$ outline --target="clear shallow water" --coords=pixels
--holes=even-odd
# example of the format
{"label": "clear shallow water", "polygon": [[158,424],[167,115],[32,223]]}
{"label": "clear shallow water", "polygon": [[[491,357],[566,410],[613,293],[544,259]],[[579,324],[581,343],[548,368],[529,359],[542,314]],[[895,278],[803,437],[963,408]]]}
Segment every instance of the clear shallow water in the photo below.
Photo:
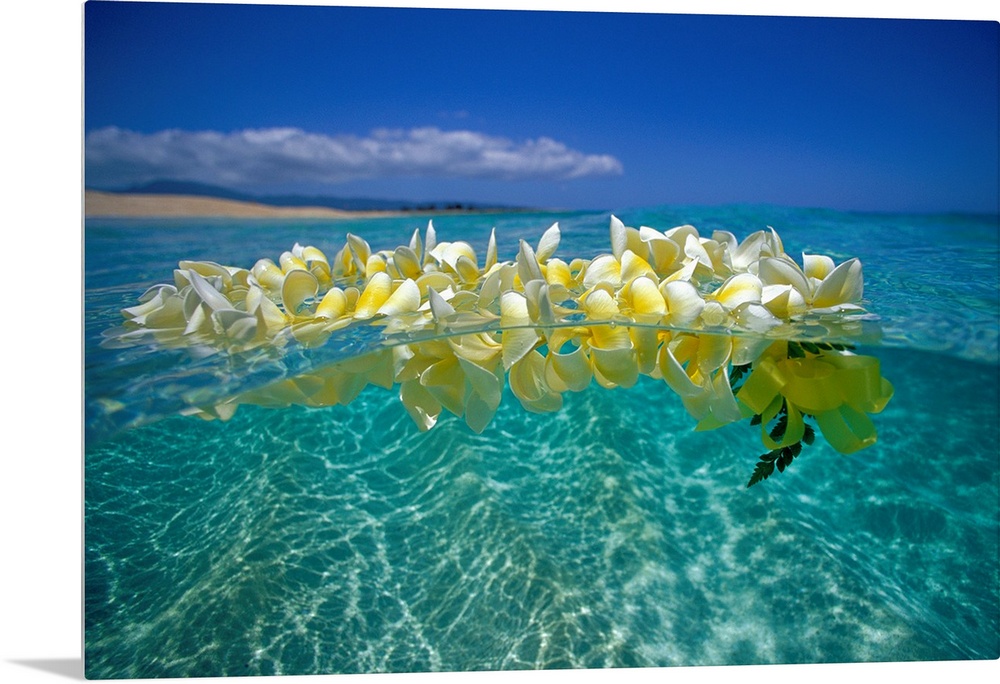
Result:
{"label": "clear shallow water", "polygon": [[[85,472],[85,656],[89,678],[214,675],[997,658],[1000,632],[997,311],[997,219],[862,215],[762,207],[622,211],[626,224],[730,229],[739,236],[773,224],[791,255],[803,251],[862,258],[870,307],[883,317],[885,343],[873,349],[897,394],[876,421],[879,444],[846,458],[817,440],[785,473],[747,491],[745,484],[761,449],[755,429],[743,424],[700,434],[666,384],[645,379],[635,389],[568,394],[560,414],[527,414],[509,393],[483,436],[451,417],[420,435],[392,392],[370,387],[349,407],[273,410],[244,405],[227,424],[173,416],[165,384],[195,385],[223,375],[237,385],[261,381],[282,369],[264,363],[257,372],[225,375],[221,360],[100,349],[100,334],[148,285],[166,280],[181,257],[248,266],[300,242],[334,250],[351,230],[379,248],[404,243],[422,220],[396,219],[353,223],[293,222],[88,222],[85,245],[88,427]],[[607,251],[607,214],[444,217],[434,220],[440,239],[467,239],[481,252],[496,225],[501,258],[512,258],[519,236],[534,240],[556,219],[564,231],[559,256],[590,256]],[[102,397],[122,401],[148,424],[128,430],[102,417],[94,402]],[[282,364],[313,364],[309,356]]]}

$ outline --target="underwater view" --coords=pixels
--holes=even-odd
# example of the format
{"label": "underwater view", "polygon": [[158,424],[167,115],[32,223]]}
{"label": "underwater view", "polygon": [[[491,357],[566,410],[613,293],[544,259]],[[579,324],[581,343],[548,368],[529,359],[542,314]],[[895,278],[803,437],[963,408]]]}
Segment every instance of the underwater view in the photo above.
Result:
{"label": "underwater view", "polygon": [[649,207],[610,212],[466,213],[359,219],[86,219],[85,232],[84,656],[86,676],[92,679],[997,659],[1000,655],[1000,247],[997,216],[863,213],[757,205]]}

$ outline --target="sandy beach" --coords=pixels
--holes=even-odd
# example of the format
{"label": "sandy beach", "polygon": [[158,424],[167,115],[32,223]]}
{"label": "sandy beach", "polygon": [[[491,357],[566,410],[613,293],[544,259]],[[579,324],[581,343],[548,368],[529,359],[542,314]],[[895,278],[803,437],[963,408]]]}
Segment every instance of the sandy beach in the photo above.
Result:
{"label": "sandy beach", "polygon": [[389,212],[369,211],[363,212],[338,210],[322,207],[278,207],[255,203],[196,196],[174,195],[113,193],[86,190],[84,200],[84,212],[86,217],[183,217],[288,218],[361,218],[398,215],[403,212]]}

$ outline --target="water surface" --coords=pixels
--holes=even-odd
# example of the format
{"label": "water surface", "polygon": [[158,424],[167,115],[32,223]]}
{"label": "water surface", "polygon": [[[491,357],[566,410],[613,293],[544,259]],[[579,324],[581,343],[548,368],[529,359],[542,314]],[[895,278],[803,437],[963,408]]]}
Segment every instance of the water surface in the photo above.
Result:
{"label": "water surface", "polygon": [[[481,436],[449,416],[428,433],[418,433],[394,393],[371,386],[351,405],[323,409],[243,407],[226,423],[175,415],[177,390],[221,382],[240,388],[330,358],[331,348],[238,369],[222,357],[194,358],[188,353],[101,348],[101,336],[148,285],[169,281],[179,259],[204,259],[246,267],[262,256],[276,257],[297,241],[335,252],[348,231],[364,236],[375,250],[402,244],[426,221],[410,218],[351,221],[87,221],[85,244],[85,311],[87,435],[85,458],[85,651],[87,676],[97,678],[919,660],[988,659],[1000,657],[1000,470],[998,466],[998,253],[996,217],[853,214],[771,207],[657,207],[616,213],[628,224],[664,229],[690,222],[705,236],[718,227],[742,236],[773,225],[789,251],[862,258],[868,306],[882,318],[883,342],[859,351],[877,356],[897,393],[876,421],[880,442],[852,456],[840,456],[819,439],[784,472],[750,489],[744,488],[761,448],[758,429],[742,424],[700,433],[667,385],[643,377],[632,390],[591,389],[566,396],[558,414],[530,414],[507,392],[495,419]],[[469,240],[481,255],[495,225],[502,259],[514,257],[518,237],[534,242],[556,220],[563,236],[557,257],[594,256],[608,249],[608,213],[442,216],[434,221],[440,240]],[[102,409],[110,399],[125,406],[111,417]]]}

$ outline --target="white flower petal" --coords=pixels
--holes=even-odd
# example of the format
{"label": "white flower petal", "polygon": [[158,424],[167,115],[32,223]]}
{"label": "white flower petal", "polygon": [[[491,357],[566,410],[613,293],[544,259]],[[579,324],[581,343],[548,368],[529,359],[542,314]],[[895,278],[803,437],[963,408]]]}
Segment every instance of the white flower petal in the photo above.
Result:
{"label": "white flower petal", "polygon": [[759,261],[757,274],[763,285],[790,285],[798,290],[802,295],[807,296],[810,292],[808,281],[799,267],[790,258],[783,257],[764,257]]}
{"label": "white flower petal", "polygon": [[713,294],[712,298],[731,309],[748,302],[758,303],[761,301],[762,283],[758,277],[749,273],[741,273],[731,277]]}
{"label": "white flower petal", "polygon": [[396,288],[384,303],[380,306],[375,313],[388,316],[395,316],[404,313],[411,313],[416,311],[420,304],[421,298],[420,291],[415,281],[410,279],[406,279]]}
{"label": "white flower petal", "polygon": [[593,376],[590,361],[582,347],[577,347],[573,351],[565,353],[558,353],[550,350],[546,359],[547,363],[546,376],[550,386],[557,391],[581,391],[589,385]]}
{"label": "white flower petal", "polygon": [[644,315],[663,316],[667,311],[667,304],[655,281],[649,277],[641,276],[632,281],[629,291],[632,309],[635,314]]}
{"label": "white flower petal", "polygon": [[319,285],[316,278],[311,272],[302,270],[291,270],[286,275],[283,283],[281,292],[283,308],[288,315],[298,315],[300,309],[306,300],[314,298],[317,294]]}
{"label": "white flower petal", "polygon": [[545,380],[545,359],[538,351],[532,351],[512,366],[509,371],[509,384],[512,391],[526,410],[536,413],[558,411],[562,406],[562,399],[561,395],[551,390]]}
{"label": "white flower petal", "polygon": [[812,305],[817,308],[834,306],[840,304],[859,302],[863,295],[863,279],[861,262],[856,258],[845,262],[836,267],[822,282],[817,289],[812,300]]}
{"label": "white flower petal", "polygon": [[555,252],[559,244],[561,236],[557,221],[544,232],[539,241],[537,249],[535,251],[535,255],[539,263],[545,263]]}
{"label": "white flower petal", "polygon": [[589,263],[585,269],[583,281],[584,288],[589,290],[602,283],[605,283],[615,288],[620,287],[622,283],[621,278],[621,267],[619,262],[616,257],[609,255],[603,255],[596,258]]}
{"label": "white flower petal", "polygon": [[516,258],[518,278],[520,278],[522,285],[536,279],[542,280],[544,279],[535,254],[532,248],[523,238],[519,243],[519,252]]}
{"label": "white flower petal", "polygon": [[610,234],[612,253],[616,260],[620,260],[623,253],[628,247],[628,239],[625,224],[613,214],[610,219]]}
{"label": "white flower petal", "polygon": [[422,275],[422,270],[420,260],[415,251],[409,247],[400,246],[395,249],[393,253],[393,261],[401,277],[415,280]]}
{"label": "white flower petal", "polygon": [[814,255],[803,253],[803,270],[806,276],[821,281],[829,275],[834,270],[835,266],[834,262],[829,256],[821,255]]}
{"label": "white flower petal", "polygon": [[690,282],[684,280],[666,281],[660,288],[666,302],[670,325],[685,326],[689,325],[699,317],[705,306],[705,302],[698,291]]}

